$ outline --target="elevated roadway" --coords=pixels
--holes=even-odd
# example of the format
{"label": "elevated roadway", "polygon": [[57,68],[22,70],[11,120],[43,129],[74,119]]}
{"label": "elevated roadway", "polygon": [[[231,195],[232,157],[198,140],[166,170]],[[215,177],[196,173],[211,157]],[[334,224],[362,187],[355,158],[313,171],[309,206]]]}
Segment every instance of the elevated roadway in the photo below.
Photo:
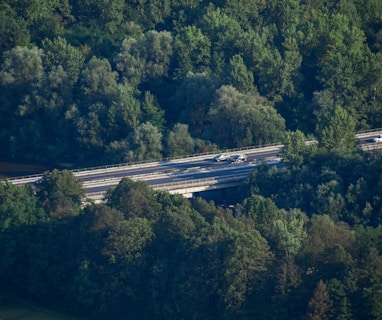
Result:
{"label": "elevated roadway", "polygon": [[[206,154],[194,155],[182,158],[163,161],[145,163],[127,164],[90,168],[79,170],[73,170],[74,175],[83,181],[84,188],[88,197],[97,200],[102,199],[105,193],[109,188],[117,185],[122,178],[128,177],[134,180],[146,181],[151,186],[156,189],[164,190],[174,193],[179,193],[189,197],[193,192],[197,192],[237,185],[252,171],[254,167],[263,161],[276,163],[280,160],[277,155],[281,152],[282,145],[278,144],[264,147],[253,147],[240,149],[222,150],[233,155],[239,153],[245,153],[248,158],[247,162],[240,164],[236,164],[225,162],[215,162],[211,159],[217,154]],[[371,139],[376,136],[382,134],[382,129],[357,134],[358,143],[361,148],[368,151],[382,147],[382,143],[372,143]],[[42,177],[41,175],[11,179],[12,183],[19,185],[29,183],[33,183]]]}

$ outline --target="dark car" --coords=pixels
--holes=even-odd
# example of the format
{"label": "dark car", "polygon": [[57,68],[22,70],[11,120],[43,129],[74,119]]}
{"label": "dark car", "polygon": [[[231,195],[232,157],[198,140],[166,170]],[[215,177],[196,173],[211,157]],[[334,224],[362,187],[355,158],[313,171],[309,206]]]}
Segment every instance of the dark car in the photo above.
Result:
{"label": "dark car", "polygon": [[238,154],[231,158],[231,161],[235,163],[238,163],[247,161],[247,156],[243,154]]}

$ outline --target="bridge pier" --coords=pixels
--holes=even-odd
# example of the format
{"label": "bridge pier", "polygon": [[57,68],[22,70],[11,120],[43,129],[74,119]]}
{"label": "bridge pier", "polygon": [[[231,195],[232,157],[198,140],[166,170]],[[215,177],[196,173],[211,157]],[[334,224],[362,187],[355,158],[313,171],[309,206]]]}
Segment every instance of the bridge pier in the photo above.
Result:
{"label": "bridge pier", "polygon": [[229,205],[236,204],[238,201],[238,186],[233,186],[235,187],[230,187],[212,190],[210,190],[194,192],[192,198],[198,197],[202,198],[207,201],[213,201],[217,204],[225,205]]}

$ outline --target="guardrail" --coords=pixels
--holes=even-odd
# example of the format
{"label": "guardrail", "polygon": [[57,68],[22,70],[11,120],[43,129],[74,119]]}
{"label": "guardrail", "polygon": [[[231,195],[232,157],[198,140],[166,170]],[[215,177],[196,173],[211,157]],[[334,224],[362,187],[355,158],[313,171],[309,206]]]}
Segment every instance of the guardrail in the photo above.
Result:
{"label": "guardrail", "polygon": [[[232,175],[224,177],[216,178],[208,178],[196,179],[184,181],[180,181],[168,183],[153,185],[149,186],[155,190],[169,191],[173,191],[179,189],[184,189],[203,186],[210,185],[222,184],[224,183],[241,181],[247,177],[247,174],[241,174],[239,175]],[[95,200],[103,200],[106,193],[106,192],[98,192],[88,193],[86,196],[87,198]]]}
{"label": "guardrail", "polygon": [[376,143],[370,143],[361,145],[362,150],[367,151],[375,150],[380,149],[382,148],[382,143],[374,142]]}
{"label": "guardrail", "polygon": [[[245,151],[249,151],[254,153],[279,149],[284,145],[278,143],[271,144],[261,145],[255,146],[251,146],[239,148],[217,150],[201,153],[188,155],[181,157],[170,157],[155,161],[149,160],[137,162],[123,163],[108,165],[91,167],[87,168],[74,169],[70,170],[78,177],[91,173],[101,172],[99,173],[123,170],[137,168],[142,168],[159,165],[159,164],[167,162],[186,162],[203,158],[225,152],[228,153],[237,153]],[[18,184],[32,183],[43,176],[40,174],[31,175],[9,178],[6,180],[14,181],[18,180]],[[377,134],[382,134],[382,128],[368,130],[357,132],[357,138],[371,137]],[[377,149],[377,145],[376,147],[373,149]]]}

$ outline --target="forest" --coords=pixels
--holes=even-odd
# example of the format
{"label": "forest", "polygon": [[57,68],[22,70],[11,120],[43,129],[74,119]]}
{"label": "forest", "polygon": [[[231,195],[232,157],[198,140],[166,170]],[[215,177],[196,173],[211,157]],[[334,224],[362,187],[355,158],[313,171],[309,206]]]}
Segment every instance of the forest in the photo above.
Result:
{"label": "forest", "polygon": [[0,5],[0,156],[18,160],[40,161],[56,164],[64,163],[74,167],[158,159],[214,150],[280,142],[286,132],[300,130],[306,135],[321,136],[337,108],[348,117],[356,131],[382,127],[382,3],[378,0],[286,0],[205,1],[193,0],[76,1],[72,0],[3,0]]}
{"label": "forest", "polygon": [[[35,185],[15,186],[9,181],[0,181],[0,290],[51,306],[59,307],[91,319],[260,319],[269,320],[382,319],[382,155],[381,151],[365,152],[356,147],[355,132],[382,127],[382,2],[378,0],[221,0],[212,2],[200,0],[3,0],[0,4],[0,156],[10,159],[41,162],[78,168],[94,165],[155,160],[223,149],[283,143],[282,158],[284,166],[278,169],[265,164],[257,167],[239,187],[235,208],[228,209],[199,198],[188,200],[180,196],[152,190],[146,184],[125,178],[114,188],[109,190],[102,205],[86,199],[82,183],[68,170],[48,170]],[[305,144],[308,138],[317,140],[317,144]]]}

